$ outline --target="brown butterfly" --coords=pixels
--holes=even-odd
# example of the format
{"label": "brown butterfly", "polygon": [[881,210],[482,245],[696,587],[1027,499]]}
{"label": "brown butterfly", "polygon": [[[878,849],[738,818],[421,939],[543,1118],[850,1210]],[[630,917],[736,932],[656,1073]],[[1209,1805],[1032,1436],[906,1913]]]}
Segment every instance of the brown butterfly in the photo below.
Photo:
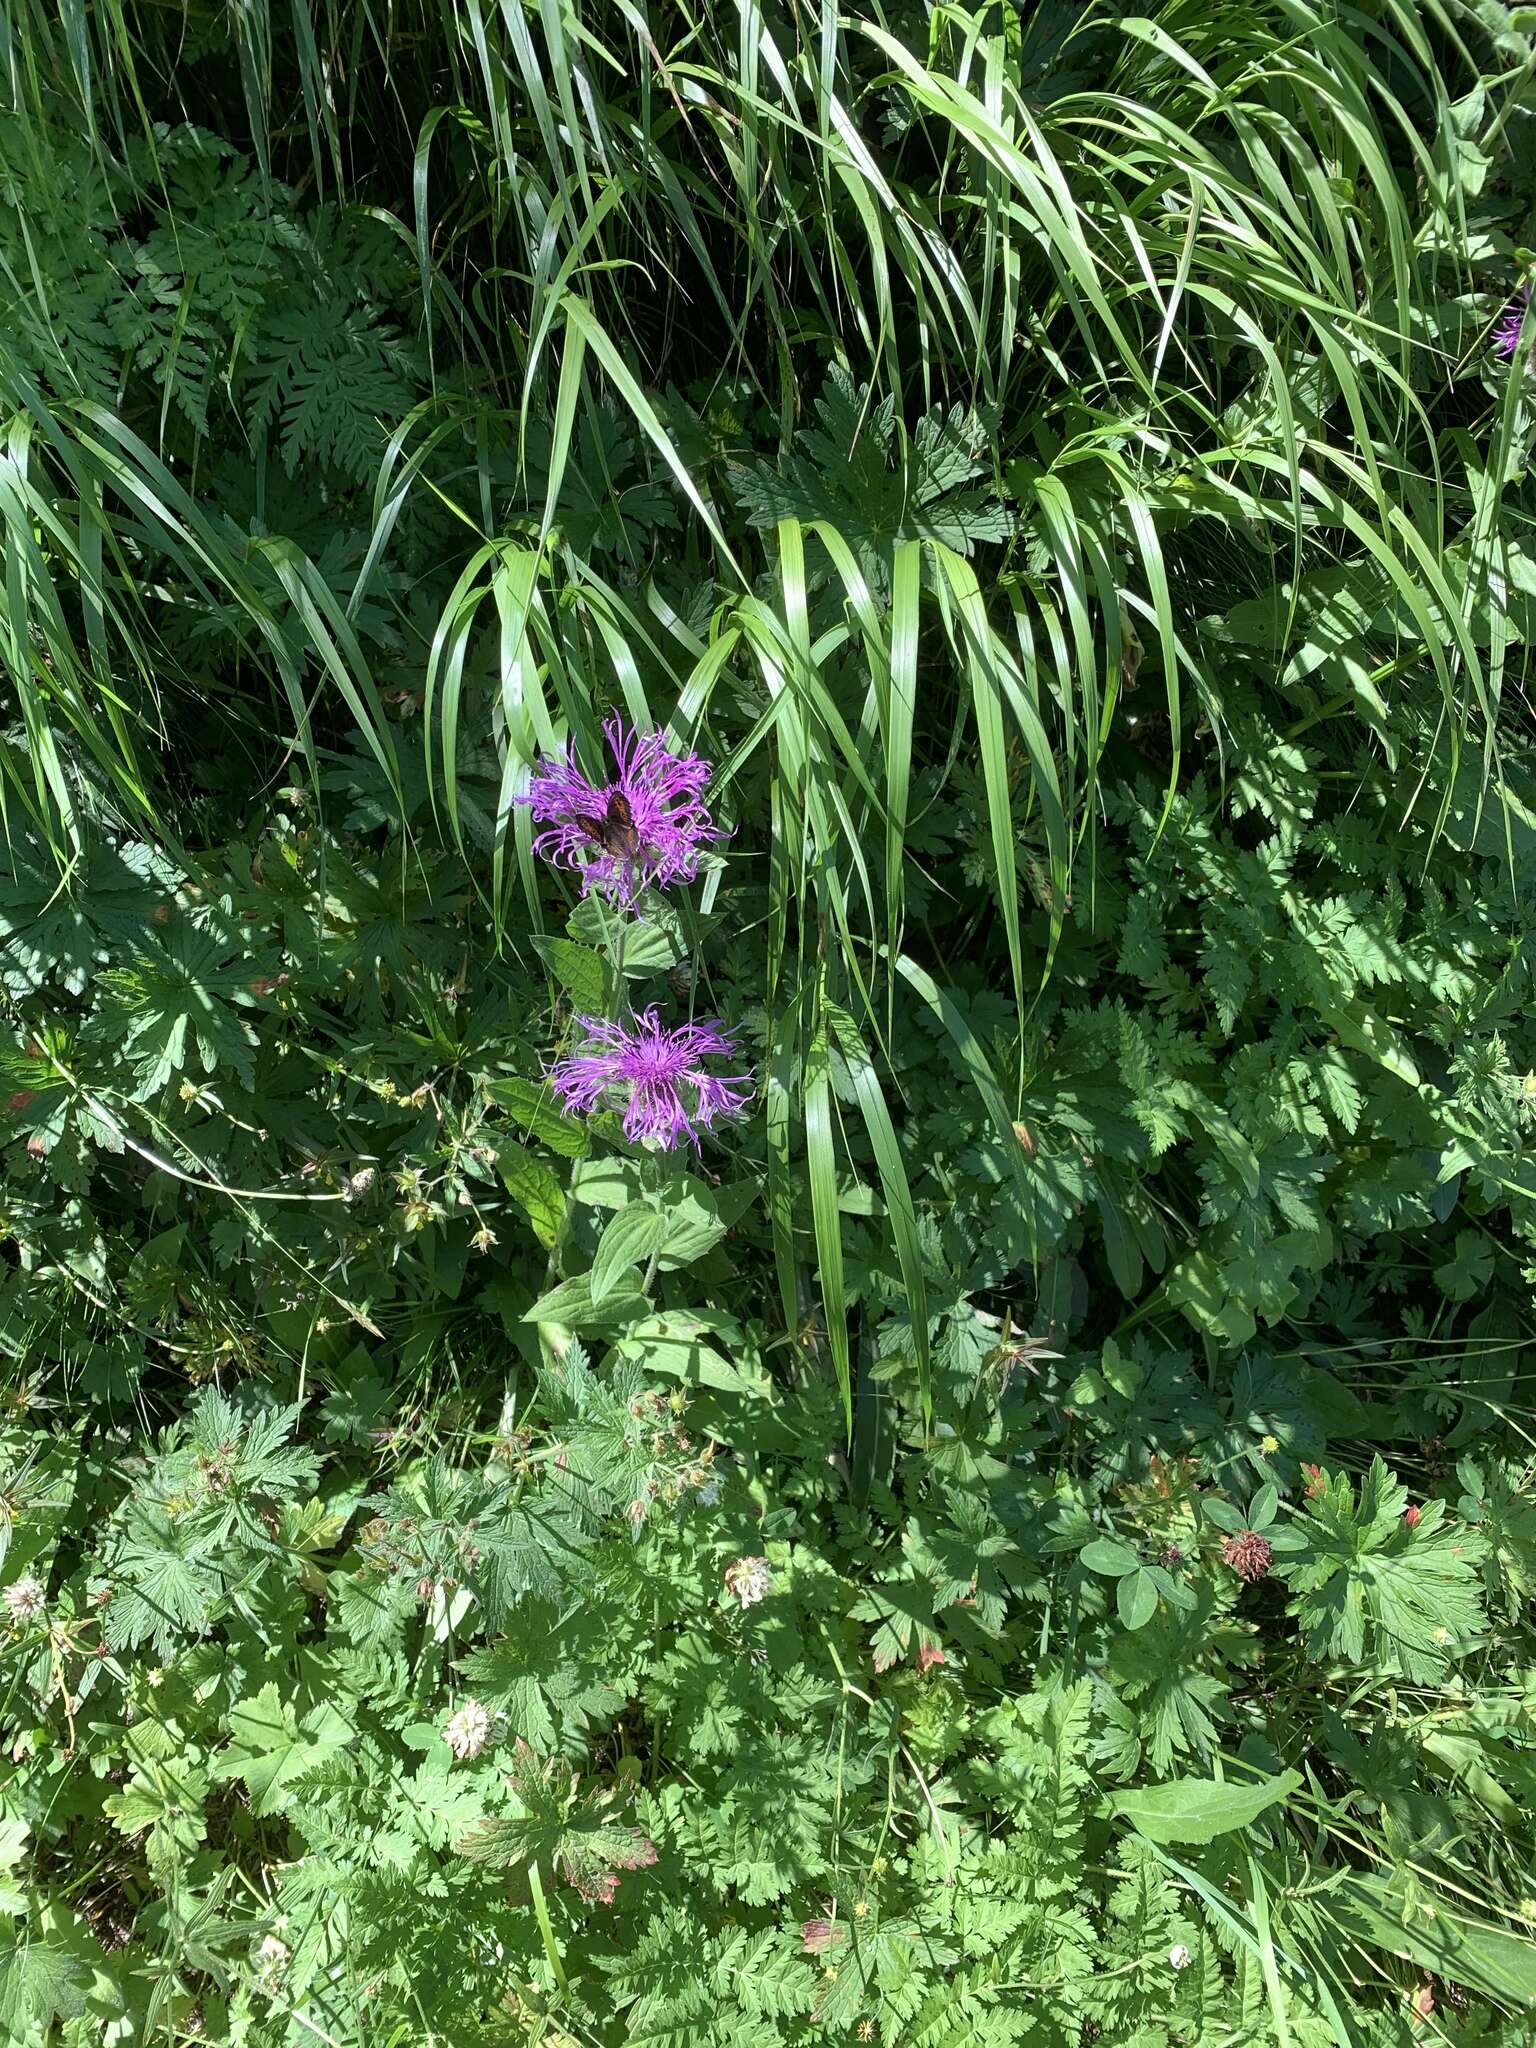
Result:
{"label": "brown butterfly", "polygon": [[640,836],[635,826],[630,802],[623,793],[616,789],[610,791],[604,816],[598,820],[580,819],[576,821],[580,827],[606,854],[632,861],[641,851]]}

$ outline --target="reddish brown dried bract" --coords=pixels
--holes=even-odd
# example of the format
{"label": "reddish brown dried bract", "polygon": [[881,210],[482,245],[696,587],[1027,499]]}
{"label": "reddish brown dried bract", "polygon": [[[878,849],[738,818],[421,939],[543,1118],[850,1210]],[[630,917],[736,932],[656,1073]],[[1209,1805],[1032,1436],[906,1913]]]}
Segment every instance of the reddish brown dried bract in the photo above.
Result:
{"label": "reddish brown dried bract", "polygon": [[1265,1578],[1271,1567],[1273,1552],[1270,1542],[1256,1531],[1244,1530],[1226,1539],[1222,1549],[1223,1559],[1248,1584]]}

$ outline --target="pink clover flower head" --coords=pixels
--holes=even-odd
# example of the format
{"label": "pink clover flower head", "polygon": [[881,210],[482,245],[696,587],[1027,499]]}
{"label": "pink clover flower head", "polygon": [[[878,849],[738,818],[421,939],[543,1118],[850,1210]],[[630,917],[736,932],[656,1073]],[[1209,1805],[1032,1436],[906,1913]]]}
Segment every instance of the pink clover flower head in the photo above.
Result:
{"label": "pink clover flower head", "polygon": [[1512,361],[1519,345],[1524,316],[1530,301],[1531,291],[1529,285],[1524,285],[1509,301],[1494,328],[1491,339],[1494,351],[1504,362]]}
{"label": "pink clover flower head", "polygon": [[753,1092],[750,1074],[717,1075],[706,1070],[705,1059],[738,1057],[734,1036],[714,1020],[667,1028],[654,1007],[637,1014],[629,1025],[582,1015],[575,1020],[585,1035],[585,1044],[550,1068],[549,1080],[565,1111],[586,1114],[604,1106],[622,1107],[625,1138],[671,1150],[687,1140],[697,1149],[702,1131],[742,1113]]}
{"label": "pink clover flower head", "polygon": [[603,728],[617,771],[613,781],[594,783],[578,766],[573,744],[564,757],[541,766],[517,801],[530,807],[536,824],[546,827],[533,839],[534,851],[552,863],[580,873],[583,897],[596,887],[620,908],[630,908],[645,888],[693,880],[704,845],[728,836],[716,826],[703,800],[712,772],[712,764],[693,753],[674,755],[661,732],[639,733],[614,715]]}

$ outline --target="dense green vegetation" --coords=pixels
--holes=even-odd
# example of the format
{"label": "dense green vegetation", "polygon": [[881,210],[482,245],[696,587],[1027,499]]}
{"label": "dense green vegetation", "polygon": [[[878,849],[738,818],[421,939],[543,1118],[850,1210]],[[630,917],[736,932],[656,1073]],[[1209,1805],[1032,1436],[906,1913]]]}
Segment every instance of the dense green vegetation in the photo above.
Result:
{"label": "dense green vegetation", "polygon": [[619,2048],[1352,2048],[1529,2042],[1536,2022],[1536,985],[1536,759],[1526,687],[1535,614],[1536,10],[1489,0],[1169,0],[1135,16],[1091,0],[853,10],[615,0],[14,4],[0,16],[0,665],[0,1927],[0,2038],[24,2048]]}

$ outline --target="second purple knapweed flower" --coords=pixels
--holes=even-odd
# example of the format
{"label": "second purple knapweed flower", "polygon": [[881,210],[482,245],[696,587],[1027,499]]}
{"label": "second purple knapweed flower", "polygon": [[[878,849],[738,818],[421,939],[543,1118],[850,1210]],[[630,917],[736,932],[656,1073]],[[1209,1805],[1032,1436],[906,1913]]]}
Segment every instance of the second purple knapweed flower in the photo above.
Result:
{"label": "second purple knapweed flower", "polygon": [[753,1091],[749,1074],[717,1075],[702,1064],[710,1058],[735,1059],[738,1050],[732,1034],[713,1020],[665,1028],[655,1007],[637,1014],[629,1025],[588,1016],[576,1018],[586,1041],[550,1069],[551,1086],[566,1112],[589,1113],[601,1107],[622,1108],[625,1138],[671,1150],[686,1141],[698,1147],[700,1131],[741,1114]]}
{"label": "second purple knapweed flower", "polygon": [[541,766],[517,801],[530,806],[535,822],[545,827],[534,840],[534,851],[554,863],[580,872],[583,897],[596,887],[622,908],[631,908],[644,888],[693,880],[704,845],[727,836],[714,823],[703,799],[712,772],[711,763],[692,753],[674,755],[660,732],[638,733],[615,715],[603,727],[618,772],[612,782],[594,782],[579,768],[573,746],[563,758]]}
{"label": "second purple knapweed flower", "polygon": [[1532,295],[1529,285],[1523,285],[1507,304],[1492,332],[1491,340],[1494,352],[1506,361],[1511,361],[1519,345],[1524,317]]}

